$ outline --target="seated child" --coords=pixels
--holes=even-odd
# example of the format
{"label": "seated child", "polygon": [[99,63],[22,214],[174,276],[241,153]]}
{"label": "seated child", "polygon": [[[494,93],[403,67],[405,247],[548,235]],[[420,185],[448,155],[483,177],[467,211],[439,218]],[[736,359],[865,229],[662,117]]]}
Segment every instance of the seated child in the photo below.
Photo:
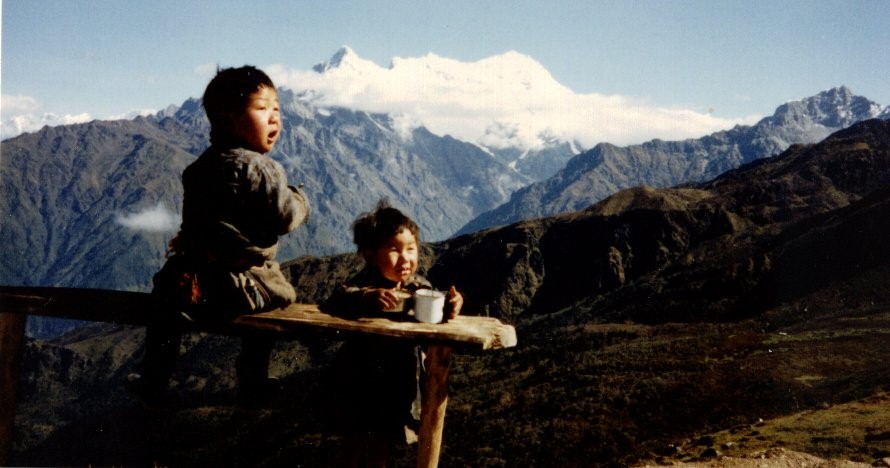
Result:
{"label": "seated child", "polygon": [[[296,296],[293,286],[284,277],[275,259],[279,237],[305,222],[310,211],[305,196],[289,184],[284,169],[267,155],[281,134],[282,126],[276,87],[265,73],[251,66],[220,70],[207,86],[202,100],[210,125],[210,147],[185,170],[182,176],[184,191],[181,229],[170,245],[170,255],[162,270],[155,275],[152,294],[158,304],[156,320],[147,327],[142,375],[134,374],[128,377],[128,388],[145,403],[154,404],[160,402],[175,367],[185,322],[191,320],[228,320],[239,315],[283,306],[294,301]],[[249,405],[263,393],[267,384],[268,361],[274,342],[262,336],[244,336],[236,367],[240,400]]]}
{"label": "seated child", "polygon": [[[385,466],[391,443],[405,440],[405,426],[414,422],[411,412],[412,404],[417,394],[417,361],[414,343],[368,336],[351,339],[341,346],[331,365],[333,408],[333,422],[344,437],[344,445],[340,462],[341,466],[357,466],[364,460],[367,466]],[[373,314],[396,307],[400,299],[395,291],[415,291],[422,288],[431,289],[432,285],[424,278],[416,274],[419,258],[419,227],[409,218],[382,199],[375,210],[358,218],[353,225],[354,241],[366,264],[365,268],[340,286],[322,308],[335,315],[355,317],[364,314]],[[458,315],[463,303],[463,296],[452,286],[447,294],[446,315],[452,318]]]}

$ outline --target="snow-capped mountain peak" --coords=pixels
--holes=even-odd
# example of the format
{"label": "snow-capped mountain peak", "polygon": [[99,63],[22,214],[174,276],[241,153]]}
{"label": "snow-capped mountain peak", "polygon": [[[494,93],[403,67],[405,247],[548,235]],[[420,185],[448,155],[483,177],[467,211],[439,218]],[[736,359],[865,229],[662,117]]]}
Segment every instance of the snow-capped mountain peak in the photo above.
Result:
{"label": "snow-capped mountain peak", "polygon": [[326,62],[315,66],[311,71],[276,69],[273,77],[280,85],[291,88],[306,101],[320,107],[338,106],[361,111],[389,114],[403,121],[416,123],[439,135],[446,135],[490,149],[516,148],[520,150],[544,148],[555,139],[565,142],[577,142],[586,147],[605,141],[617,144],[626,144],[653,138],[680,139],[699,136],[747,122],[723,119],[695,111],[661,108],[640,100],[596,94],[579,94],[558,82],[548,70],[533,58],[513,50],[471,62],[464,62],[430,53],[420,57],[394,57],[386,68],[362,57],[345,45]]}
{"label": "snow-capped mountain peak", "polygon": [[362,58],[351,48],[347,46],[343,46],[326,62],[313,66],[313,70],[318,73],[323,74],[329,73],[333,74],[340,73],[361,73],[380,68],[371,61]]}
{"label": "snow-capped mountain peak", "polygon": [[771,120],[784,122],[798,120],[804,115],[812,122],[826,127],[841,128],[848,126],[855,122],[879,116],[882,110],[882,106],[862,96],[857,96],[847,86],[839,86],[819,93],[814,96],[800,100],[788,102],[778,107]]}

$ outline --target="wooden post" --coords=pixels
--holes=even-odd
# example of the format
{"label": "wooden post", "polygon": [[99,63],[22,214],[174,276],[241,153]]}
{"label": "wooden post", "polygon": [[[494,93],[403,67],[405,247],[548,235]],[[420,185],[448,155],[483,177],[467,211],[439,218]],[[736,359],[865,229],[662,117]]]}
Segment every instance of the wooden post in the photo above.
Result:
{"label": "wooden post", "polygon": [[448,393],[448,382],[452,353],[451,346],[431,345],[427,347],[425,363],[425,372],[422,391],[420,431],[418,439],[418,447],[417,468],[436,468],[438,464],[441,448]]}
{"label": "wooden post", "polygon": [[13,313],[0,313],[0,466],[8,466],[12,447],[12,437],[16,404],[16,397],[21,359],[21,348],[24,338],[26,315]]}

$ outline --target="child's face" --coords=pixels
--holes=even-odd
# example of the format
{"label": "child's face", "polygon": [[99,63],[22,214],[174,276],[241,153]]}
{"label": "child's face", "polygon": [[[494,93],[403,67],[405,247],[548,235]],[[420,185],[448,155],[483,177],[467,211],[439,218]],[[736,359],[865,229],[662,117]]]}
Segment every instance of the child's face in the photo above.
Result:
{"label": "child's face", "polygon": [[234,116],[230,130],[239,141],[244,144],[246,148],[263,154],[268,152],[272,149],[280,134],[281,126],[281,119],[277,92],[272,88],[262,85],[257,91],[250,95],[245,109],[242,114]]}
{"label": "child's face", "polygon": [[419,250],[416,238],[408,229],[404,229],[373,251],[369,252],[370,256],[365,258],[374,264],[384,277],[392,281],[402,283],[409,279],[416,271],[418,264]]}

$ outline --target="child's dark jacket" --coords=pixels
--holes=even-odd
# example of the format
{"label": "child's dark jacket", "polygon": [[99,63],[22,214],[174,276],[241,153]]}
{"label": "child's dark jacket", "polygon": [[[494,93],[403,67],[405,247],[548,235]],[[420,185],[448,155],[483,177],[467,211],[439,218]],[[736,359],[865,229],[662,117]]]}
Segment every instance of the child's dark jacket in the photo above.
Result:
{"label": "child's dark jacket", "polygon": [[[346,341],[337,353],[331,366],[332,421],[338,431],[350,434],[376,434],[387,437],[404,440],[403,426],[410,420],[412,403],[417,395],[417,379],[418,373],[416,347],[414,343],[381,337],[361,336]],[[366,268],[338,288],[328,301],[322,304],[322,309],[332,314],[352,318],[375,313],[362,304],[361,297],[363,291],[369,288],[393,289],[396,284],[382,276],[376,269]],[[416,275],[403,284],[402,288],[411,291],[432,287],[423,276]]]}
{"label": "child's dark jacket", "polygon": [[[187,167],[182,176],[184,191],[182,222],[180,232],[172,244],[175,255],[165,266],[167,270],[183,268],[179,265],[170,265],[175,257],[177,262],[187,264],[184,268],[205,272],[206,279],[233,273],[236,280],[247,276],[259,284],[264,295],[264,309],[294,302],[296,295],[294,289],[282,274],[275,259],[279,236],[285,234],[305,222],[310,212],[306,197],[294,187],[288,186],[286,174],[280,164],[262,154],[242,148],[211,146],[193,163]],[[156,288],[166,279],[163,269],[155,281]],[[211,280],[205,283],[213,288],[217,281]]]}

